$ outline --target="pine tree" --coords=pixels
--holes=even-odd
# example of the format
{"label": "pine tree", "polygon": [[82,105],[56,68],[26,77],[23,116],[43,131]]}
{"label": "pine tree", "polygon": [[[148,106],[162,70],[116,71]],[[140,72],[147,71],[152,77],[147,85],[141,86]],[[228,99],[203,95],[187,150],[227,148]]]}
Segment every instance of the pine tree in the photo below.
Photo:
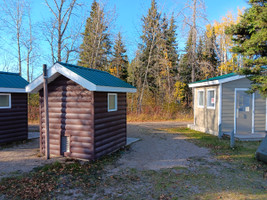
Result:
{"label": "pine tree", "polygon": [[108,30],[108,26],[103,8],[100,7],[99,3],[94,0],[91,7],[90,17],[87,19],[86,24],[85,30],[83,34],[83,42],[80,47],[80,59],[77,63],[82,66],[91,68],[96,69],[106,70],[108,65],[108,58],[111,53],[111,43],[109,37]]}
{"label": "pine tree", "polygon": [[216,40],[216,36],[213,28],[211,36],[207,36],[207,34],[205,34],[205,41],[204,48],[201,65],[201,71],[205,73],[205,77],[213,77],[217,75],[217,68],[218,62],[217,55],[215,51]]}
{"label": "pine tree", "polygon": [[228,28],[226,32],[227,33],[233,36],[232,39],[235,45],[232,49],[233,52],[243,55],[243,60],[244,68],[240,72],[241,74],[250,75],[248,77],[252,82],[251,92],[259,91],[261,95],[267,97],[267,72],[266,68],[267,62],[267,28],[266,24],[267,18],[267,0],[250,0],[249,3],[252,6],[246,10],[239,23]]}
{"label": "pine tree", "polygon": [[111,63],[111,65],[110,72],[117,77],[125,81],[127,81],[127,76],[128,76],[127,72],[128,64],[128,58],[126,54],[126,50],[124,45],[122,41],[121,33],[119,32],[115,41],[113,56]]}
{"label": "pine tree", "polygon": [[139,99],[139,111],[141,111],[142,104],[143,98],[144,93],[147,86],[154,94],[158,91],[157,88],[159,82],[157,81],[159,76],[160,70],[159,72],[160,67],[159,63],[160,57],[160,50],[159,46],[162,41],[160,18],[161,20],[161,14],[158,12],[157,7],[155,0],[151,0],[151,6],[148,12],[147,16],[142,18],[143,24],[143,34],[141,37],[142,43],[138,45],[141,52],[142,69],[141,67],[143,76],[142,79],[142,84],[141,93]]}

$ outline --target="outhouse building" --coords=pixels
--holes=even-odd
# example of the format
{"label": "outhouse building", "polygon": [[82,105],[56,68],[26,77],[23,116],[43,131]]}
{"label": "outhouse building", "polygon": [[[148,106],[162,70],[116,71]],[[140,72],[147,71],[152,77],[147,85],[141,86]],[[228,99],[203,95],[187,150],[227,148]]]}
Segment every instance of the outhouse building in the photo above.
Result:
{"label": "outhouse building", "polygon": [[15,141],[24,140],[28,138],[28,117],[27,110],[28,112],[27,94],[25,88],[28,83],[25,79],[22,78],[19,74],[15,73],[4,72],[0,72],[0,143],[6,143]]}
{"label": "outhouse building", "polygon": [[235,73],[228,74],[199,81],[189,84],[189,86],[194,90],[194,124],[190,124],[189,127],[196,130],[216,135],[230,134],[233,130],[236,137],[240,139],[260,139],[264,137],[267,129],[267,117],[266,119],[267,111],[267,100],[260,95],[259,93],[249,94],[247,92],[251,86],[251,81],[244,76],[239,75]]}
{"label": "outhouse building", "polygon": [[[81,159],[93,160],[112,152],[126,145],[127,132],[126,121],[127,105],[126,92],[136,92],[136,88],[104,71],[97,70],[59,62],[57,62],[47,71],[48,79],[48,101],[49,123],[50,153],[54,155],[58,155]],[[29,92],[39,92],[40,100],[40,151],[45,154],[45,118],[44,107],[43,84],[43,77],[40,76],[25,88]]]}

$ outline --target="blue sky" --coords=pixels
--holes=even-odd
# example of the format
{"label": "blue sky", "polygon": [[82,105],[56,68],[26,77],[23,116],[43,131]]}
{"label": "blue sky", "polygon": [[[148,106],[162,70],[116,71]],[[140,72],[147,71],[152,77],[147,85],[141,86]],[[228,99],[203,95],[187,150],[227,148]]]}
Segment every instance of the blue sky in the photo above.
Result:
{"label": "blue sky", "polygon": [[[138,44],[140,36],[142,29],[141,17],[147,14],[151,1],[149,0],[101,0],[108,10],[115,8],[116,12],[116,19],[112,27],[112,35],[115,36],[118,31],[122,32],[123,38],[127,48],[129,57],[131,60],[134,56],[137,49]],[[222,16],[225,16],[228,11],[232,11],[233,13],[237,13],[237,8],[249,7],[246,0],[205,0],[206,9],[206,13],[208,21],[212,23],[215,20],[220,20]],[[165,13],[169,16],[173,13],[178,18],[176,19],[178,28],[177,32],[178,36],[178,42],[180,50],[183,48],[186,37],[185,32],[183,28],[183,24],[182,20],[177,14],[185,5],[186,0],[157,0],[159,10]],[[33,21],[36,23],[46,19],[50,14],[47,7],[45,5],[43,0],[32,0],[32,13]],[[5,46],[5,50],[4,52],[0,50],[0,70],[4,70],[2,65],[4,56],[7,57],[13,57],[7,54],[7,52],[12,52],[13,50],[7,46]],[[89,16],[90,7],[93,0],[80,0],[85,2],[85,5],[83,9],[88,11],[86,16]],[[49,48],[46,44],[42,44],[42,54],[49,54]],[[47,58],[43,57],[40,60],[40,70],[42,63],[48,63]],[[206,21],[200,26],[205,26]],[[9,44],[13,42],[15,43],[15,41],[9,41]],[[16,68],[12,70],[16,72]]]}

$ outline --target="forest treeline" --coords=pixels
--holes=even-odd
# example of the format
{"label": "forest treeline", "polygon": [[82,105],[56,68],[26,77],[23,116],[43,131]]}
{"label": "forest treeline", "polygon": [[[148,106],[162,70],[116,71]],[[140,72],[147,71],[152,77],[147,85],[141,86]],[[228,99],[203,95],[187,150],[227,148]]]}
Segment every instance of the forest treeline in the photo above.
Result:
{"label": "forest treeline", "polygon": [[[265,87],[261,87],[261,91],[266,92],[266,76],[262,76],[261,66],[266,66],[266,0],[250,0],[251,9],[243,10],[237,9],[237,15],[229,12],[219,21],[203,25],[198,24],[201,19],[205,19],[205,6],[202,0],[188,0],[187,5],[188,10],[179,12],[185,12],[180,16],[184,17],[183,24],[178,24],[178,16],[174,13],[170,16],[161,12],[156,0],[151,0],[151,4],[145,15],[141,19],[141,32],[137,50],[133,59],[129,60],[123,34],[118,32],[114,40],[111,34],[112,20],[115,15],[114,11],[107,11],[101,2],[94,0],[91,6],[90,14],[84,23],[76,23],[75,27],[69,28],[74,10],[81,5],[79,0],[57,1],[44,0],[52,15],[51,19],[41,24],[44,39],[49,45],[51,54],[47,57],[53,63],[57,61],[68,62],[82,66],[106,71],[137,87],[137,93],[128,95],[128,106],[130,119],[136,116],[147,115],[152,121],[154,116],[159,119],[174,119],[179,117],[190,118],[190,107],[192,103],[192,92],[188,86],[190,82],[238,71],[248,66],[258,66],[257,71],[243,70],[245,74],[253,74],[255,84],[260,79]],[[30,65],[34,65],[38,53],[34,50],[37,46],[32,29],[30,10],[30,5],[23,1],[3,0],[2,9],[7,16],[5,20],[11,19],[5,28],[14,29],[14,39],[17,44],[17,57],[20,74],[22,70],[22,62],[27,62],[27,78],[30,82]],[[178,44],[178,32],[184,24],[187,28],[183,31],[186,35],[186,45]],[[246,39],[253,39],[252,34],[257,33],[259,29],[263,30],[253,46],[241,47],[246,44]],[[37,97],[30,98],[30,103],[35,105]],[[6,7],[9,2],[13,2],[12,6]],[[22,36],[26,28],[28,34]],[[253,62],[259,58],[263,58],[258,62]],[[248,27],[249,22],[255,24]],[[260,88],[256,85],[255,90]],[[27,27],[22,23],[27,23]]]}

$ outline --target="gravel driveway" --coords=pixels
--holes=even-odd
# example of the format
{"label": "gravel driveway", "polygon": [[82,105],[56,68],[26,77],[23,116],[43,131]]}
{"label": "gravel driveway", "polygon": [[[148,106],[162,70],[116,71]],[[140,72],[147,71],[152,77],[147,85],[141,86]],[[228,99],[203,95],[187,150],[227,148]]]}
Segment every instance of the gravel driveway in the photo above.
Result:
{"label": "gravel driveway", "polygon": [[[145,123],[128,123],[128,136],[131,137],[140,138],[141,140],[131,145],[130,151],[122,155],[122,156],[118,161],[119,167],[113,170],[118,170],[121,168],[127,168],[127,167],[139,169],[153,169],[155,170],[163,168],[168,168],[176,166],[187,166],[188,162],[187,159],[191,157],[202,157],[209,156],[208,150],[204,148],[200,148],[195,145],[184,140],[184,137],[176,134],[174,135],[156,129],[164,128],[168,128],[180,126],[186,126],[186,123],[176,122],[147,122]],[[43,158],[45,157],[38,157],[39,151],[39,139],[31,139],[29,142],[0,150],[0,178],[13,174],[31,171],[34,168],[52,162],[59,158],[54,158],[48,161]]]}
{"label": "gravel driveway", "polygon": [[186,141],[184,136],[176,134],[172,134],[159,130],[159,129],[176,127],[180,126],[181,127],[186,126],[187,123],[175,122],[148,122],[144,123],[128,123],[128,136],[131,137],[140,138],[141,140],[131,145],[131,149],[129,153],[125,154],[120,158],[118,162],[122,168],[134,168],[142,170],[158,170],[164,168],[170,168],[178,166],[185,167],[189,165],[188,159],[191,157],[210,157],[209,152],[206,148],[201,148],[191,143]]}

